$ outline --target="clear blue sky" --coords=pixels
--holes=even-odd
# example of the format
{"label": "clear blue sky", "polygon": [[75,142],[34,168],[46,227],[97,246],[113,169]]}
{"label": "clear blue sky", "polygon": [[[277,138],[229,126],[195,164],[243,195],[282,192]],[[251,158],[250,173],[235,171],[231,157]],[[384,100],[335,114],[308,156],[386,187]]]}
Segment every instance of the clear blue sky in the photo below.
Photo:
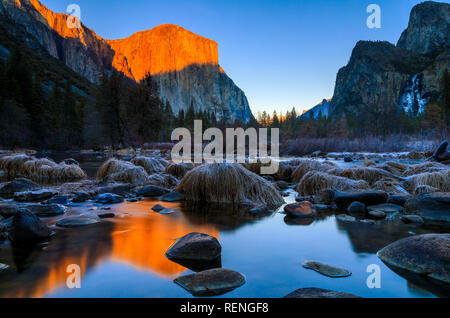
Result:
{"label": "clear blue sky", "polygon": [[[232,0],[71,0],[40,0],[55,12],[65,12],[68,4],[77,3],[81,8],[82,22],[104,38],[113,39],[126,37],[138,31],[149,29],[160,24],[170,23],[179,25],[193,32],[218,42],[220,63],[226,72],[246,94],[254,114],[261,110],[283,112],[294,107],[298,110],[307,109],[315,105],[323,99],[332,97],[337,71],[348,62],[353,48],[358,40],[386,40],[392,43],[396,43],[402,31],[406,28],[411,8],[422,1],[417,0]],[[376,3],[381,7],[382,29],[369,29],[366,25],[367,16],[366,9],[370,3]]]}

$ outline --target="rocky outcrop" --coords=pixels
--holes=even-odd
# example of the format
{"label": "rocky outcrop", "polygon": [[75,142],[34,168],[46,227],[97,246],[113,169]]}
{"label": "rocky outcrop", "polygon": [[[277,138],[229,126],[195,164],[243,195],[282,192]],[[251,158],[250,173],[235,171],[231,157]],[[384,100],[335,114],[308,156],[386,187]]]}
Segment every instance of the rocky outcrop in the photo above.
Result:
{"label": "rocky outcrop", "polygon": [[119,40],[105,40],[81,23],[80,28],[68,28],[67,23],[68,15],[55,13],[44,6],[37,0],[0,0],[0,24],[8,24],[7,28],[11,33],[13,28],[18,28],[13,33],[25,32],[27,36],[24,41],[44,50],[53,57],[59,59],[72,69],[92,82],[98,82],[102,73],[116,70],[133,80],[138,81],[144,78],[148,72],[159,82],[161,98],[170,102],[175,113],[183,109],[186,111],[192,103],[197,110],[205,110],[216,113],[218,119],[234,120],[238,119],[247,122],[252,116],[246,96],[225,73],[219,65],[218,48],[217,43],[174,25],[162,25],[150,30],[139,32],[127,38]]}
{"label": "rocky outcrop", "polygon": [[440,98],[440,83],[444,70],[450,69],[449,30],[450,17],[449,12],[450,5],[445,3],[425,2],[414,7],[412,11],[409,26],[402,35],[397,46],[387,42],[374,42],[362,41],[358,42],[352,53],[349,63],[338,72],[334,94],[330,107],[331,116],[338,116],[343,113],[351,113],[357,117],[368,112],[376,113],[381,115],[401,111],[409,112],[413,116],[419,115],[423,113],[428,102]]}

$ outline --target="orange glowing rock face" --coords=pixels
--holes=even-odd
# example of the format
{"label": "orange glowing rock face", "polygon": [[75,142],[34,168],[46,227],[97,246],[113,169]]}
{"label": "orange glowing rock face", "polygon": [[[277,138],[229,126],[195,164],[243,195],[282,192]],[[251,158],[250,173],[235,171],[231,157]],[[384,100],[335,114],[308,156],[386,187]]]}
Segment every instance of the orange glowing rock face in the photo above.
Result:
{"label": "orange glowing rock face", "polygon": [[119,40],[107,40],[107,41],[116,54],[113,61],[114,68],[125,73],[124,67],[121,57],[125,56],[130,70],[136,80],[142,80],[149,71],[152,75],[157,74],[179,71],[191,65],[219,65],[218,46],[215,41],[197,35],[181,27],[169,24],[165,24],[156,27],[150,30],[139,32],[127,38]]}

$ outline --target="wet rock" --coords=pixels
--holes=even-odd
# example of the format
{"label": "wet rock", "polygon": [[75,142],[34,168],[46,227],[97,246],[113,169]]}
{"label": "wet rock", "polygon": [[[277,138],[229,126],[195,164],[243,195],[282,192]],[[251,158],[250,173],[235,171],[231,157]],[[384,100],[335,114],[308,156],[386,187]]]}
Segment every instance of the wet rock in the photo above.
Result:
{"label": "wet rock", "polygon": [[334,190],[330,189],[326,189],[321,191],[320,192],[317,196],[316,195],[315,202],[318,203],[326,204],[328,205],[332,203],[334,198],[335,192]]}
{"label": "wet rock", "polygon": [[375,205],[377,204],[386,203],[388,196],[387,192],[381,191],[366,191],[362,192],[356,192],[352,193],[348,192],[335,192],[333,200],[339,209],[346,210],[351,203],[357,201],[363,203],[367,206]]}
{"label": "wet rock", "polygon": [[19,208],[19,207],[14,204],[10,203],[2,203],[4,202],[0,203],[0,215],[6,218],[13,216],[16,214]]}
{"label": "wet rock", "polygon": [[30,211],[26,209],[21,208],[14,216],[12,223],[11,228],[9,235],[9,239],[14,243],[19,244],[33,244],[50,237],[53,233],[50,228],[45,225],[37,216]]}
{"label": "wet rock", "polygon": [[361,202],[357,201],[354,202],[353,201],[347,209],[347,213],[348,212],[352,214],[358,214],[363,215],[366,213],[367,209],[365,204]]}
{"label": "wet rock", "polygon": [[345,277],[350,276],[351,272],[347,271],[347,270],[336,267],[330,265],[315,261],[306,261],[301,265],[305,268],[313,270],[323,275],[334,278]]}
{"label": "wet rock", "polygon": [[372,210],[368,212],[368,215],[373,218],[376,219],[382,219],[386,218],[386,213],[384,211],[378,210]]}
{"label": "wet rock", "polygon": [[283,181],[278,181],[275,183],[278,188],[278,189],[283,190],[285,190],[289,188],[289,184],[287,182]]}
{"label": "wet rock", "polygon": [[139,201],[138,198],[131,198],[126,200],[128,201],[126,202],[135,203]]}
{"label": "wet rock", "polygon": [[65,195],[57,195],[44,202],[47,204],[56,204],[67,205],[69,202],[69,197]]}
{"label": "wet rock", "polygon": [[49,189],[41,189],[43,190],[31,191],[19,192],[14,194],[14,200],[18,202],[33,202],[42,201],[50,198],[56,195],[58,193],[54,191]]}
{"label": "wet rock", "polygon": [[58,204],[30,204],[25,206],[23,206],[27,209],[31,211],[31,212],[39,217],[50,217],[54,216],[63,215],[66,211],[66,207],[62,205]]}
{"label": "wet rock", "polygon": [[332,209],[329,205],[321,204],[314,204],[313,206],[316,211],[319,212],[323,212],[332,210]]}
{"label": "wet rock", "polygon": [[369,224],[375,224],[377,223],[373,220],[369,219],[364,219],[359,221],[362,223]]}
{"label": "wet rock", "polygon": [[131,184],[112,184],[98,188],[94,191],[98,194],[103,194],[110,193],[122,196],[126,196],[127,194],[131,192]]}
{"label": "wet rock", "polygon": [[30,180],[21,178],[19,178],[14,180],[3,185],[0,189],[0,196],[6,197],[9,198],[13,196],[17,192],[31,191],[40,189],[40,186]]}
{"label": "wet rock", "polygon": [[165,208],[165,207],[159,204],[156,204],[156,205],[152,207],[152,210],[155,212],[159,212],[167,208]]}
{"label": "wet rock", "polygon": [[138,196],[149,197],[160,197],[170,191],[164,188],[152,185],[148,185],[138,189],[137,194]]}
{"label": "wet rock", "polygon": [[73,203],[81,203],[89,200],[90,199],[90,195],[86,192],[77,192],[72,200]]}
{"label": "wet rock", "polygon": [[59,220],[56,224],[56,225],[60,227],[71,228],[85,226],[98,223],[99,221],[95,219],[87,217],[79,216],[73,216],[75,217],[70,217]]}
{"label": "wet rock", "polygon": [[407,224],[415,223],[418,224],[423,224],[424,222],[423,218],[417,215],[403,215],[401,218],[402,221]]}
{"label": "wet rock", "polygon": [[252,214],[259,215],[264,214],[269,212],[267,206],[263,205],[258,205],[247,211]]}
{"label": "wet rock", "polygon": [[414,194],[417,195],[428,193],[440,192],[440,190],[438,188],[432,187],[428,185],[419,185],[421,186],[417,186],[414,191]]}
{"label": "wet rock", "polygon": [[349,156],[345,156],[344,158],[344,162],[349,163],[355,161]]}
{"label": "wet rock", "polygon": [[216,268],[189,275],[179,277],[174,280],[177,284],[184,288],[195,296],[214,296],[223,294],[241,286],[245,283],[245,277],[241,274],[235,271],[220,268]]}
{"label": "wet rock", "polygon": [[284,211],[289,215],[295,217],[311,217],[315,215],[316,211],[312,203],[308,201],[304,201],[304,202],[289,204],[284,207]]}
{"label": "wet rock", "polygon": [[94,198],[94,199],[96,203],[105,204],[116,204],[124,202],[124,198],[122,196],[110,193],[106,193],[98,195]]}
{"label": "wet rock", "polygon": [[402,213],[404,210],[405,209],[401,206],[394,204],[387,203],[383,204],[375,205],[367,207],[368,212],[373,211],[381,211],[387,214],[400,213]]}
{"label": "wet rock", "polygon": [[336,219],[343,222],[355,222],[356,220],[356,218],[355,217],[344,214],[341,214],[336,216]]}
{"label": "wet rock", "polygon": [[102,214],[99,214],[98,217],[102,219],[113,218],[115,217],[115,214],[113,213],[106,213]]}
{"label": "wet rock", "polygon": [[163,215],[167,215],[175,213],[175,211],[171,209],[167,208],[165,209],[164,209],[158,212],[159,214]]}
{"label": "wet rock", "polygon": [[406,202],[405,207],[405,211],[411,214],[415,214],[421,216],[425,220],[433,221],[450,222],[450,193],[448,192],[446,193],[439,192],[433,193],[422,194],[411,199]]}
{"label": "wet rock", "polygon": [[406,278],[424,285],[429,286],[438,290],[443,290],[448,297],[450,293],[450,234],[427,234],[409,237],[399,240],[385,247],[377,253],[378,257],[397,273]]}
{"label": "wet rock", "polygon": [[360,297],[350,293],[334,291],[323,289],[311,287],[309,288],[301,288],[283,297],[286,298],[360,298]]}
{"label": "wet rock", "polygon": [[390,195],[387,201],[387,203],[395,204],[400,206],[404,206],[407,200],[411,199],[412,197],[411,195],[407,194],[398,194],[394,195]]}
{"label": "wet rock", "polygon": [[431,157],[430,159],[439,160],[439,156],[440,156],[445,153],[448,146],[448,141],[443,141],[438,147]]}
{"label": "wet rock", "polygon": [[167,250],[166,255],[169,259],[184,260],[209,261],[216,259],[221,256],[221,246],[216,238],[206,234],[198,233],[190,233],[180,238]]}
{"label": "wet rock", "polygon": [[184,195],[180,193],[176,192],[170,192],[160,197],[160,201],[165,202],[178,202],[184,200]]}

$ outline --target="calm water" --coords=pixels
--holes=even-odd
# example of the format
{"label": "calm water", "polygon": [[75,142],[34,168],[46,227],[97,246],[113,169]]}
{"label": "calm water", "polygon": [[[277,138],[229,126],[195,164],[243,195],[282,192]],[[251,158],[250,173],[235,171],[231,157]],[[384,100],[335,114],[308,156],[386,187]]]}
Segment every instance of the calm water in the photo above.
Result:
{"label": "calm water", "polygon": [[[9,264],[9,268],[0,274],[0,297],[192,297],[187,291],[172,282],[179,275],[192,273],[192,271],[167,259],[163,253],[176,239],[191,232],[207,233],[218,238],[222,246],[222,267],[235,270],[245,275],[247,284],[220,297],[281,297],[301,287],[316,287],[348,292],[364,297],[435,297],[431,293],[414,285],[392,271],[381,262],[376,255],[377,251],[395,240],[412,235],[433,232],[448,232],[449,228],[406,225],[398,221],[380,221],[374,225],[357,222],[349,223],[338,221],[333,213],[325,213],[317,220],[301,221],[292,220],[280,213],[259,217],[234,210],[230,207],[186,206],[180,203],[163,203],[148,199],[135,203],[126,203],[111,206],[109,211],[100,210],[104,206],[88,203],[69,206],[69,214],[95,215],[112,211],[117,217],[96,224],[74,229],[55,229],[57,233],[46,245],[32,250],[13,248],[7,241],[0,247],[0,263]],[[303,268],[301,264],[307,260],[316,260],[348,269],[353,273],[350,277],[333,279]],[[79,264],[82,272],[81,289],[70,289],[66,287],[67,274],[66,269],[69,264]],[[366,270],[371,263],[381,267],[381,289],[369,289],[365,283],[369,275]],[[172,215],[160,215],[150,210],[157,203],[176,210]],[[289,203],[294,202],[295,192],[289,189],[290,196],[284,199]],[[48,225],[53,226],[59,218],[44,219]]]}

